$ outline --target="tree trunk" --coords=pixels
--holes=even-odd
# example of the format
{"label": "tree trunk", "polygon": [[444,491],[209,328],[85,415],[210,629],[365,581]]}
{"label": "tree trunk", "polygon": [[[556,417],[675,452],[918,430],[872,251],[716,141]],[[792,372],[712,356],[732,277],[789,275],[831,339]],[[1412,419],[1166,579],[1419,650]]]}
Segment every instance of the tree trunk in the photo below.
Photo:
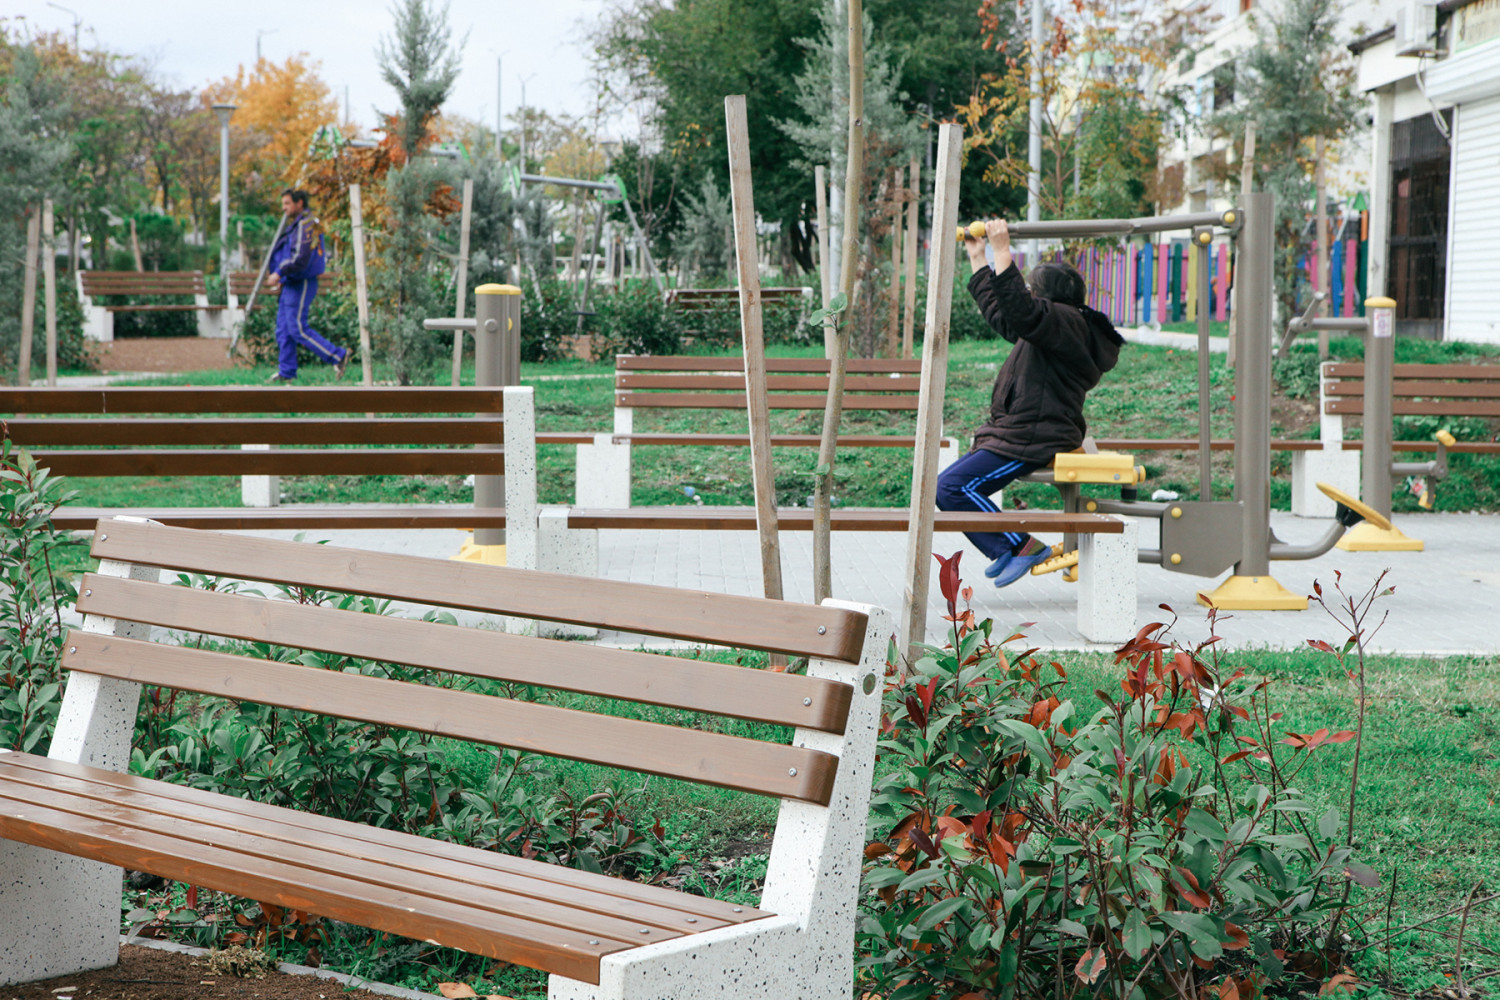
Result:
{"label": "tree trunk", "polygon": [[850,91],[848,157],[845,185],[846,207],[844,215],[840,291],[847,306],[835,333],[814,492],[814,600],[820,602],[831,595],[831,503],[838,432],[842,411],[842,397],[857,263],[856,254],[860,208],[858,193],[863,185],[864,124],[863,119],[864,60],[862,22],[862,0],[848,0],[848,26]]}

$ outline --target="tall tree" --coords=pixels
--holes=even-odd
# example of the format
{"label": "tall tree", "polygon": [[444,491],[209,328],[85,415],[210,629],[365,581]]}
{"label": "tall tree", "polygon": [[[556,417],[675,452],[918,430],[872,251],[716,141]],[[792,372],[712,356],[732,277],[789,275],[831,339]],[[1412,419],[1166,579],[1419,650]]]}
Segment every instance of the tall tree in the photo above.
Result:
{"label": "tall tree", "polygon": [[1339,0],[1287,0],[1275,14],[1255,13],[1256,42],[1241,62],[1232,106],[1213,115],[1207,124],[1211,135],[1237,141],[1250,117],[1256,121],[1255,179],[1260,187],[1276,195],[1275,280],[1277,298],[1283,317],[1295,311],[1298,265],[1312,242],[1307,220],[1316,195],[1313,176],[1315,139],[1320,135],[1335,145],[1357,129],[1363,104],[1354,89],[1354,60],[1337,36]]}
{"label": "tall tree", "polygon": [[439,189],[452,189],[453,171],[421,155],[431,140],[431,128],[459,73],[459,52],[451,46],[446,3],[440,7],[425,0],[401,0],[394,9],[393,33],[381,40],[377,52],[383,79],[395,90],[402,109],[393,126],[399,149],[396,165],[386,176],[386,196],[391,225],[373,260],[375,298],[384,305],[376,312],[372,332],[394,368],[400,384],[432,380],[434,362],[445,353],[443,340],[423,330],[422,320],[446,312],[439,300],[433,249],[441,222],[426,211]]}

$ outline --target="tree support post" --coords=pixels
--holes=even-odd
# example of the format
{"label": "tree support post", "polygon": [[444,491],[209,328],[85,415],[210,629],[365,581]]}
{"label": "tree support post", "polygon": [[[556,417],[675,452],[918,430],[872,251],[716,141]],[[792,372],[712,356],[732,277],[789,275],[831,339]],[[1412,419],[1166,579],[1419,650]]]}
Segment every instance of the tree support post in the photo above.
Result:
{"label": "tree support post", "polygon": [[[473,195],[473,178],[466,178],[463,183],[460,240],[457,265],[455,318],[464,319],[466,305],[471,218]],[[456,387],[461,384],[461,374],[463,347],[463,330],[454,330],[451,376],[451,385]]]}

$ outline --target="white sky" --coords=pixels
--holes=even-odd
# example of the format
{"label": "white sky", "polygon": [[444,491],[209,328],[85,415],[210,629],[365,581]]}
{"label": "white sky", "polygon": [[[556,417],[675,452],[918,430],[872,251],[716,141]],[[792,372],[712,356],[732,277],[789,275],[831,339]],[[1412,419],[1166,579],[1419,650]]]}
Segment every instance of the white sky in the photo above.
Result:
{"label": "white sky", "polygon": [[[375,122],[371,107],[396,111],[395,93],[381,80],[373,53],[378,41],[392,29],[388,2],[382,0],[68,0],[63,4],[82,19],[82,44],[144,57],[156,67],[161,77],[178,87],[195,89],[254,64],[258,32],[263,56],[278,63],[300,51],[321,62],[320,74],[342,106],[347,85],[352,117],[367,129]],[[585,115],[592,111],[587,35],[604,7],[603,0],[450,0],[449,21],[455,40],[469,35],[462,51],[462,69],[445,110],[495,125],[497,56],[502,62],[501,101],[506,119],[520,106],[524,79],[527,104],[555,113]],[[22,17],[37,30],[73,30],[74,14],[40,0],[7,0],[2,17]]]}

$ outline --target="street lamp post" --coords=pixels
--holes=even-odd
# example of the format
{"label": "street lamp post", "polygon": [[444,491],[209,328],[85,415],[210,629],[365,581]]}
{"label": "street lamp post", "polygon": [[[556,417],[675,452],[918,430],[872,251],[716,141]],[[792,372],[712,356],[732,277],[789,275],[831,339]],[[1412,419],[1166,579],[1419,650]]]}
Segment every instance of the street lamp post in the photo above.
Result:
{"label": "street lamp post", "polygon": [[229,122],[237,106],[230,104],[215,104],[212,108],[219,120],[221,129],[220,214],[220,274],[227,279],[228,269],[228,223],[229,151]]}

